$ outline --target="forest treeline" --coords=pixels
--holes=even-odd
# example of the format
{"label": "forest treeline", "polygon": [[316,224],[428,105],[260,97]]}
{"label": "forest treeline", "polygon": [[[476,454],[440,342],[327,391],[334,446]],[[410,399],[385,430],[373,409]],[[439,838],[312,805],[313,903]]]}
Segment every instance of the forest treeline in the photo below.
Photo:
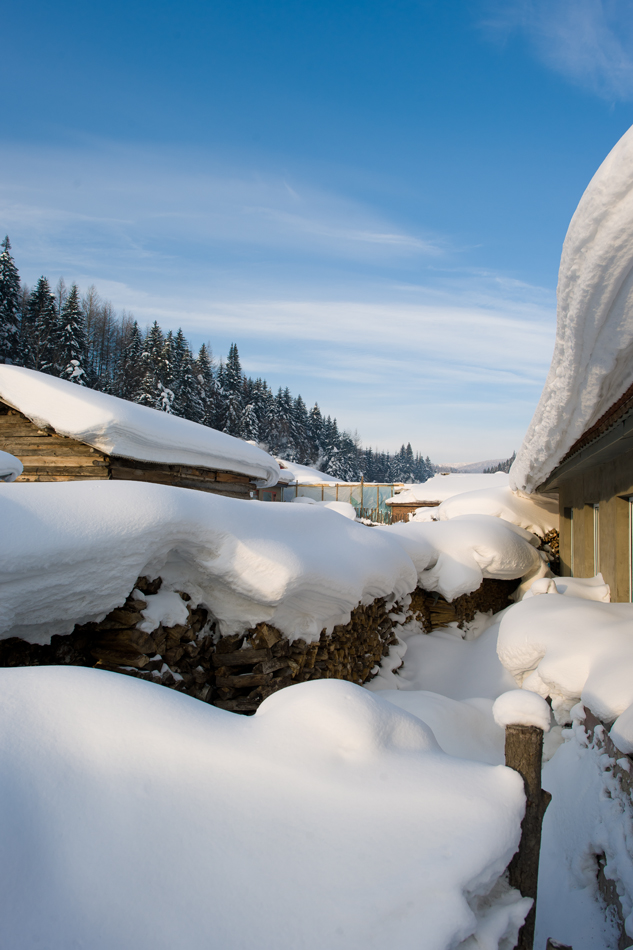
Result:
{"label": "forest treeline", "polygon": [[21,283],[8,236],[0,246],[0,362],[17,364],[191,420],[259,444],[275,456],[312,467],[345,481],[423,482],[435,472],[431,460],[413,452],[410,443],[393,454],[362,448],[358,439],[339,429],[335,418],[323,416],[317,403],[309,410],[300,395],[293,397],[287,386],[274,393],[263,378],[252,379],[242,372],[237,346],[232,343],[227,360],[216,361],[204,343],[195,355],[182,330],[164,332],[156,321],[144,331],[128,313],[117,314],[92,286],[83,296],[74,282],[69,289],[61,279],[53,292],[46,277],[41,277],[32,291]]}

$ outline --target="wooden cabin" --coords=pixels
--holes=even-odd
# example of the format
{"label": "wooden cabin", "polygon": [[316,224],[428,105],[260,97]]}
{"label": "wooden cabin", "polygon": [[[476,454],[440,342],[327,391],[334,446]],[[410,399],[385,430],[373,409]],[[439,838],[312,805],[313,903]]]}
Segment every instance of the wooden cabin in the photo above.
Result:
{"label": "wooden cabin", "polygon": [[390,505],[391,515],[391,523],[402,521],[407,522],[412,514],[421,507],[438,507],[440,503],[439,501],[398,502],[397,495]]}
{"label": "wooden cabin", "polygon": [[611,587],[611,601],[630,602],[633,598],[632,572],[633,558],[633,386],[631,386],[596,423],[583,433],[544,482],[538,487],[537,492],[559,492],[561,571],[566,576],[590,577],[600,572]]}
{"label": "wooden cabin", "polygon": [[133,480],[172,485],[246,499],[256,497],[257,487],[255,480],[246,475],[228,470],[222,471],[200,466],[172,465],[143,461],[107,454],[87,444],[55,432],[52,427],[40,428],[19,411],[0,401],[0,449],[18,457],[25,468],[16,482],[42,482],[80,480]]}
{"label": "wooden cabin", "polygon": [[280,468],[271,456],[256,446],[205,426],[26,368],[3,364],[0,368],[0,449],[18,458],[25,468],[17,481],[122,480],[144,481],[215,493],[242,499],[256,498],[258,489],[277,484]]}

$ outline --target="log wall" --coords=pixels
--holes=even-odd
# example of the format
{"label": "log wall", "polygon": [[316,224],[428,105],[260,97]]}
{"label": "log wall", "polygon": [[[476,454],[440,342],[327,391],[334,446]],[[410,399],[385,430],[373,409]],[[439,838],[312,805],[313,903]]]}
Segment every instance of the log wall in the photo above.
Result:
{"label": "log wall", "polygon": [[248,476],[239,473],[182,465],[171,465],[133,460],[106,454],[77,440],[59,434],[49,427],[40,428],[20,412],[0,402],[0,448],[19,458],[25,469],[17,481],[39,482],[103,479],[144,481],[206,491],[231,497],[250,499],[258,486]]}

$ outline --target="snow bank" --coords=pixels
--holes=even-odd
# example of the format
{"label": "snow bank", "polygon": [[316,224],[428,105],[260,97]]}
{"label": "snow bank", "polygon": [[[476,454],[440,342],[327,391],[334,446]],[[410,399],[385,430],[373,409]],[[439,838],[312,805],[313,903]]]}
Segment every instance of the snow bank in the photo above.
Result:
{"label": "snow bank", "polygon": [[389,505],[402,503],[411,504],[418,502],[441,502],[455,495],[485,488],[499,487],[508,484],[508,475],[504,473],[496,473],[494,474],[458,474],[436,475],[421,484],[409,485],[385,503]]}
{"label": "snow bank", "polygon": [[593,602],[551,593],[546,595],[533,597],[511,607],[501,618],[497,649],[500,660],[519,685],[544,697],[550,697],[558,720],[565,723],[573,706],[580,701],[604,722],[611,722],[621,715],[633,702],[633,604]]}
{"label": "snow bank", "polygon": [[416,588],[417,572],[398,540],[347,519],[321,506],[272,504],[240,500],[168,486],[131,482],[79,482],[0,485],[0,521],[4,527],[0,544],[0,636],[18,636],[34,642],[48,642],[52,634],[69,634],[74,624],[100,619],[125,601],[139,575],[163,576],[165,590],[186,590],[197,603],[203,603],[218,620],[222,634],[239,632],[262,621],[272,623],[290,638],[317,639],[322,629],[349,622],[351,609],[380,597],[400,597]]}
{"label": "snow bank", "polygon": [[528,495],[515,492],[506,484],[457,494],[443,502],[436,508],[422,509],[414,514],[412,520],[427,520],[427,514],[433,520],[449,520],[459,515],[484,514],[499,518],[518,526],[542,537],[550,531],[559,529],[558,498],[544,495]]}
{"label": "snow bank", "polygon": [[579,437],[604,414],[633,383],[633,128],[627,131],[600,166],[584,193],[573,217],[563,246],[558,283],[557,337],[551,365],[542,395],[510,474],[510,487],[531,492],[544,481]]}
{"label": "snow bank", "polygon": [[483,578],[514,579],[538,574],[544,562],[536,549],[537,540],[533,535],[519,527],[487,515],[464,515],[440,522],[399,522],[393,525],[375,527],[373,531],[398,539],[416,565],[419,585],[425,590],[437,591],[449,600],[478,589]]}
{"label": "snow bank", "polygon": [[142,406],[41,373],[13,365],[0,365],[0,399],[20,411],[39,426],[51,426],[60,434],[74,438],[108,454],[150,462],[191,465],[236,472],[251,476],[263,487],[278,483],[279,468],[274,459],[256,446],[210,428],[151,408]]}
{"label": "snow bank", "polygon": [[498,697],[494,703],[492,711],[495,722],[502,727],[513,725],[535,726],[546,732],[550,731],[551,715],[550,707],[544,699],[535,693],[528,690],[516,689],[507,692]]}
{"label": "snow bank", "polygon": [[23,468],[21,461],[14,456],[4,451],[0,451],[0,481],[7,482],[12,482],[22,474]]}
{"label": "snow bank", "polygon": [[330,509],[352,520],[356,520],[356,511],[353,505],[347,502],[337,501],[320,501],[304,496],[298,496],[292,499],[292,503],[319,505]]}
{"label": "snow bank", "polygon": [[0,786],[0,870],[6,899],[0,921],[0,943],[7,947],[45,946],[52,950],[84,945],[92,950],[137,950],[260,947],[264,950],[446,950],[459,947],[510,948],[530,903],[498,880],[518,844],[524,801],[522,781],[514,771],[450,757],[440,750],[430,730],[420,721],[359,687],[339,681],[318,681],[288,688],[267,699],[253,718],[239,717],[154,685],[115,674],[75,667],[0,669],[0,755],[4,764]]}

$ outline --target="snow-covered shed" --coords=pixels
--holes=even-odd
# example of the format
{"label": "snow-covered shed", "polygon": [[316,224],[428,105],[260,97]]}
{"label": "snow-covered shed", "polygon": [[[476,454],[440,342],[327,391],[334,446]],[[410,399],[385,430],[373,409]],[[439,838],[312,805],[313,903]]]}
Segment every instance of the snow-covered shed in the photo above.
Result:
{"label": "snow-covered shed", "polygon": [[542,396],[510,474],[512,489],[528,492],[559,493],[561,567],[565,575],[588,576],[601,572],[610,586],[613,600],[629,602],[632,598],[631,506],[633,491],[633,129],[629,130],[614,147],[591,180],[573,217],[563,246],[558,285],[557,335],[553,358]]}
{"label": "snow-covered shed", "polygon": [[18,481],[123,480],[155,482],[247,499],[255,496],[256,489],[277,483],[279,470],[274,459],[258,447],[205,426],[22,367],[0,364],[0,449],[17,457],[24,467]]}

